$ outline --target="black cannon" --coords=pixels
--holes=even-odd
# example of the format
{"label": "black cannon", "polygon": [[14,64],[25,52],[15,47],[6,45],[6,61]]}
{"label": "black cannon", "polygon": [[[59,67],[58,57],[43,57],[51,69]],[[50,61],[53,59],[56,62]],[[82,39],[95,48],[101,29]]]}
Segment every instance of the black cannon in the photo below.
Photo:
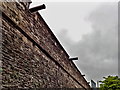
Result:
{"label": "black cannon", "polygon": [[78,60],[78,57],[74,57],[76,58],[69,58],[69,60]]}
{"label": "black cannon", "polygon": [[39,10],[45,9],[46,7],[44,3],[43,5],[37,6],[29,9],[31,13],[32,12],[35,12]]}

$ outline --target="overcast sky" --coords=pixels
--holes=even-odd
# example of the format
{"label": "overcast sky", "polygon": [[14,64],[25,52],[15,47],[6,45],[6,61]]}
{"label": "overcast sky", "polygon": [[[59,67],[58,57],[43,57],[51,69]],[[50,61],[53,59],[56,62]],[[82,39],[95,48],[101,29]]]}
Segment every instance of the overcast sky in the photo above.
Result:
{"label": "overcast sky", "polygon": [[71,57],[79,56],[79,60],[74,62],[78,68],[81,72],[81,73],[86,75],[85,78],[89,81],[92,79],[96,81],[101,80],[104,76],[113,75],[118,75],[118,14],[117,10],[118,10],[117,6],[117,2],[88,2],[85,0],[87,2],[80,2],[76,1],[68,2],[69,1],[63,2],[39,2],[34,0],[31,5],[31,7],[39,5],[45,3],[46,7],[48,7],[44,10],[41,10],[40,13],[46,22],[58,39],[64,48],[68,53]]}

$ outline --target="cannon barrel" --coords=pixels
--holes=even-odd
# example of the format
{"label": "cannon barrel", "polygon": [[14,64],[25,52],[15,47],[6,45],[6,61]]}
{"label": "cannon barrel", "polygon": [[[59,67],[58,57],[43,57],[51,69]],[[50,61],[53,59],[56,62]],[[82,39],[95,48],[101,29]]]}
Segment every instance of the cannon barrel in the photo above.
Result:
{"label": "cannon barrel", "polygon": [[37,6],[30,9],[29,8],[30,12],[35,12],[39,10],[45,9],[46,7],[44,3],[43,5]]}
{"label": "cannon barrel", "polygon": [[78,60],[78,57],[74,57],[76,58],[69,58],[69,60]]}
{"label": "cannon barrel", "polygon": [[84,77],[86,75],[81,75]]}

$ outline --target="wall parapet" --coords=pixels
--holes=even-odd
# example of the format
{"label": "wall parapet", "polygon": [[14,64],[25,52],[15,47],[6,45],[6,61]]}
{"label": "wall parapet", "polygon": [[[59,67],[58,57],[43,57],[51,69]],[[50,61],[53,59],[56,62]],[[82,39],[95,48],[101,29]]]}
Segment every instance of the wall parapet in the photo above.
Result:
{"label": "wall parapet", "polygon": [[[59,66],[65,72],[75,81],[79,84],[80,84],[82,88],[89,88],[89,86],[87,82],[85,81],[84,77],[81,76],[81,74],[75,66],[73,62],[71,61],[69,61],[69,56],[60,43],[44,20],[38,12],[32,13],[29,10],[29,5],[30,3],[23,2],[23,3],[12,2],[8,3],[6,2],[2,2],[2,9],[1,9],[3,13],[3,18],[5,19],[10,23],[18,30],[29,40],[31,41],[33,46],[37,46],[44,54],[52,60],[53,60],[55,64]],[[25,38],[23,41],[26,42],[27,42]],[[23,7],[21,6],[22,4],[23,6]]]}

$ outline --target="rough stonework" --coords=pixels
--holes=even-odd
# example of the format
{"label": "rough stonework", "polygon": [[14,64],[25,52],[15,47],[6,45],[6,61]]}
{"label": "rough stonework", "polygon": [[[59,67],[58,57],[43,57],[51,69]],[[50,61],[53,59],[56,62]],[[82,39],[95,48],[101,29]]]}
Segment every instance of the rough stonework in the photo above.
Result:
{"label": "rough stonework", "polygon": [[78,88],[83,88],[83,90],[90,88],[89,84],[81,74],[79,70],[78,70],[73,62],[69,60],[69,56],[65,50],[63,48],[57,39],[48,26],[44,20],[38,12],[31,13],[29,10],[29,2],[2,2],[1,6],[2,18],[0,18],[2,22],[2,74],[2,87],[7,87],[28,88]]}

